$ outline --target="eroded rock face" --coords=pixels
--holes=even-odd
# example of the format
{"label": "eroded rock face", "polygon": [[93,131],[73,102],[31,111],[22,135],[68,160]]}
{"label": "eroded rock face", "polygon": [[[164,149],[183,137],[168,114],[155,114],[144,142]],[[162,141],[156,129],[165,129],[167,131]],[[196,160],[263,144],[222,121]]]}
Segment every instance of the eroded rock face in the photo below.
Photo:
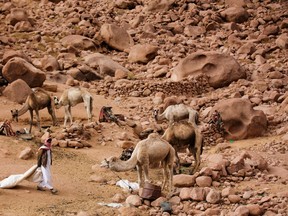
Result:
{"label": "eroded rock face", "polygon": [[24,59],[18,57],[14,57],[7,62],[3,68],[3,77],[10,83],[18,79],[21,79],[25,81],[31,88],[36,87],[41,87],[46,79],[46,76],[44,72],[38,69]]}
{"label": "eroded rock face", "polygon": [[132,38],[127,32],[126,30],[113,24],[105,24],[101,26],[100,33],[106,43],[113,48],[117,49],[118,50],[123,51],[130,48],[130,47],[134,45],[134,42]]}
{"label": "eroded rock face", "polygon": [[215,109],[220,112],[224,125],[224,127],[227,133],[226,136],[227,139],[234,139],[236,140],[248,138],[260,136],[264,133],[267,128],[267,120],[266,116],[263,111],[253,109],[251,102],[247,99],[235,98],[224,100],[217,103],[213,108],[210,113],[213,113]]}
{"label": "eroded rock face", "polygon": [[171,76],[171,81],[179,81],[187,77],[194,77],[200,74],[204,74],[209,77],[208,82],[211,87],[218,88],[223,87],[228,85],[232,82],[242,78],[246,78],[246,73],[238,63],[233,57],[228,55],[215,52],[201,52],[201,51],[192,54],[181,60],[177,66],[174,69]]}

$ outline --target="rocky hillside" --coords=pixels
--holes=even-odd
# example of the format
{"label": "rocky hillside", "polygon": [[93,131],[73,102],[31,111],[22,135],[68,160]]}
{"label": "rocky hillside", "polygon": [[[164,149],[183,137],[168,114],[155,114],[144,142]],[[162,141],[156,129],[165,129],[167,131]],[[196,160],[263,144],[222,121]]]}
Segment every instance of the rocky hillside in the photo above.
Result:
{"label": "rocky hillside", "polygon": [[[1,31],[0,44],[2,48],[0,54],[3,78],[1,83],[11,83],[19,78],[24,79],[30,87],[43,86],[45,79],[70,85],[81,85],[101,94],[113,97],[120,96],[131,96],[142,97],[153,96],[161,91],[165,97],[175,95],[182,96],[186,103],[201,111],[223,98],[240,97],[248,99],[264,111],[266,115],[274,115],[269,119],[274,125],[283,122],[283,116],[278,109],[281,105],[281,111],[285,110],[285,106],[287,79],[287,28],[288,24],[287,11],[287,2],[280,1],[146,1],[114,1],[13,1],[1,2]],[[22,103],[7,90],[5,96]],[[155,101],[153,105],[159,105],[160,101]],[[276,118],[279,112],[280,119]]]}
{"label": "rocky hillside", "polygon": [[[170,104],[185,103],[198,111],[206,146],[221,143],[225,140],[240,140],[248,138],[284,135],[288,129],[287,119],[288,105],[288,25],[288,2],[284,0],[151,0],[118,0],[114,1],[100,0],[49,0],[1,0],[0,5],[0,76],[1,94],[6,98],[17,103],[24,103],[25,99],[33,87],[42,87],[53,94],[58,92],[58,85],[81,86],[96,94],[113,100],[126,110],[125,117],[137,125],[137,133],[154,130],[161,131],[166,125],[156,124],[151,115],[154,108],[164,109]],[[226,133],[222,135],[209,129],[208,124],[211,112],[216,109],[221,112]],[[274,143],[267,143],[266,150],[272,148],[272,152],[286,151],[287,139]],[[252,173],[269,182],[269,177],[252,169]],[[245,176],[227,177],[228,181],[236,182],[241,178],[250,178]],[[249,156],[242,154],[235,163],[240,165]],[[183,191],[177,199],[185,200],[189,191]],[[276,198],[269,207],[274,206],[282,199]],[[285,207],[280,206],[280,215],[285,215]],[[205,205],[195,206],[200,210],[207,209]],[[184,203],[182,208],[174,211],[183,212]],[[228,153],[229,157],[234,154],[234,150]],[[97,130],[101,130],[101,126],[97,125]],[[197,194],[204,193],[204,189]]]}

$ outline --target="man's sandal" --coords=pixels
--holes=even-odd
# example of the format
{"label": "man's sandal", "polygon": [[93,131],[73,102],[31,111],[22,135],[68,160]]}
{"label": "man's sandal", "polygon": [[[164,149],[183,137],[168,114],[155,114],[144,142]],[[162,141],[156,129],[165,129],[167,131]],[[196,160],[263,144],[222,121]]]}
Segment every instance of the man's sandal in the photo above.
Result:
{"label": "man's sandal", "polygon": [[50,189],[51,193],[55,195],[55,193],[56,195],[58,191],[55,189]]}
{"label": "man's sandal", "polygon": [[45,189],[43,187],[39,186],[37,186],[37,190],[41,191],[45,191]]}

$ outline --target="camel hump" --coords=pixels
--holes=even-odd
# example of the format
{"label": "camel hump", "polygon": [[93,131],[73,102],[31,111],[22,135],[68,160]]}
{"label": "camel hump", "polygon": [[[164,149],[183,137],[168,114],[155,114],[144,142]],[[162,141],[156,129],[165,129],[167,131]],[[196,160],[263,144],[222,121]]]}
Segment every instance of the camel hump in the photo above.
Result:
{"label": "camel hump", "polygon": [[154,138],[159,138],[159,135],[157,133],[153,132],[154,133],[150,133],[148,136],[148,138],[151,138],[149,139]]}
{"label": "camel hump", "polygon": [[43,89],[39,87],[34,88],[32,89],[33,93],[31,94],[36,93],[34,94],[41,93],[47,95],[49,95],[49,93]]}
{"label": "camel hump", "polygon": [[192,123],[185,121],[181,121],[179,122],[175,122],[169,127],[171,131],[174,135],[176,137],[181,137],[183,139],[191,138],[189,137],[195,136],[195,129]]}

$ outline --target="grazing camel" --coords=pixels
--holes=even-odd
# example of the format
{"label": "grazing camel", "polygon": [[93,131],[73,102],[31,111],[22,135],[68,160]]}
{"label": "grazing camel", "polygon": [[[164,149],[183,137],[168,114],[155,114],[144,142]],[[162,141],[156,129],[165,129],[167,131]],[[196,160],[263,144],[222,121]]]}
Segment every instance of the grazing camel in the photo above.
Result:
{"label": "grazing camel", "polygon": [[196,126],[198,123],[198,112],[192,108],[187,106],[183,104],[178,104],[174,105],[171,105],[167,107],[163,113],[159,114],[159,110],[158,109],[154,109],[153,114],[156,121],[161,121],[165,119],[169,121],[170,126],[173,122],[185,119],[188,119],[188,121],[195,124]]}
{"label": "grazing camel", "polygon": [[188,148],[190,152],[192,152],[193,155],[195,160],[195,164],[194,168],[190,171],[191,174],[195,172],[198,168],[200,164],[200,155],[202,154],[203,146],[203,137],[199,128],[194,126],[194,123],[189,122],[185,121],[179,121],[181,122],[176,122],[168,126],[168,128],[167,128],[162,136],[162,138],[170,143],[174,148],[176,152],[177,164],[178,172],[180,167],[178,152],[184,151]]}
{"label": "grazing camel", "polygon": [[106,160],[106,164],[111,170],[119,172],[123,171],[127,171],[132,169],[137,168],[138,180],[139,185],[143,186],[144,182],[143,181],[142,171],[144,170],[144,180],[149,182],[148,170],[149,164],[154,163],[161,162],[162,167],[163,171],[163,176],[162,191],[169,180],[169,193],[172,193],[173,165],[175,157],[175,151],[173,147],[166,141],[160,138],[158,134],[152,133],[144,140],[138,142],[129,160],[125,161],[115,157],[111,157]]}
{"label": "grazing camel", "polygon": [[39,131],[41,131],[39,114],[39,110],[43,109],[47,106],[48,111],[52,118],[53,124],[54,125],[58,124],[57,123],[57,122],[55,114],[55,109],[54,102],[52,98],[47,92],[40,88],[35,88],[31,94],[29,94],[23,106],[20,110],[15,109],[11,110],[11,112],[13,120],[17,121],[18,123],[18,117],[24,114],[29,110],[30,114],[30,126],[29,133],[31,133],[33,121],[33,110],[35,111],[37,120],[37,124],[39,129]]}
{"label": "grazing camel", "polygon": [[84,102],[84,105],[87,112],[88,117],[88,121],[91,122],[92,121],[93,113],[92,115],[93,107],[93,98],[91,94],[87,91],[78,87],[72,87],[70,88],[65,90],[59,100],[57,96],[54,96],[54,101],[57,109],[61,108],[63,105],[65,109],[64,126],[65,128],[67,123],[68,117],[70,120],[70,124],[73,124],[71,112],[71,107],[73,107],[80,103]]}

